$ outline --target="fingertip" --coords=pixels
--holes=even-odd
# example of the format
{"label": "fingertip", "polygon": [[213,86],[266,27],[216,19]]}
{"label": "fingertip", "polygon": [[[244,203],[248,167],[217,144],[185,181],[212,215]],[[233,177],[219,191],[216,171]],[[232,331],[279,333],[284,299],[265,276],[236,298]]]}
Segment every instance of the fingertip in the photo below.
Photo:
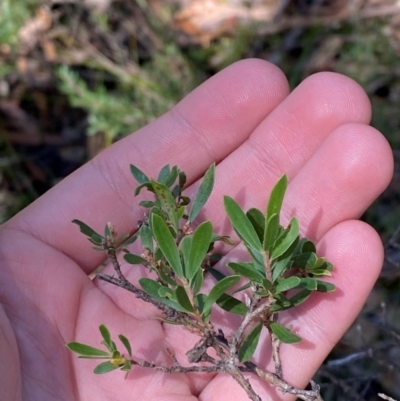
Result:
{"label": "fingertip", "polygon": [[[384,256],[384,250],[381,238],[374,228],[362,221],[356,220],[348,220],[340,223],[330,229],[322,238],[318,244],[318,249],[334,266],[333,275],[335,282],[343,293],[348,294],[354,298],[353,303],[354,308],[353,313],[361,308],[380,273],[383,264]],[[359,296],[355,298],[353,294],[358,291]]]}
{"label": "fingertip", "polygon": [[301,88],[303,97],[306,91],[309,98],[309,102],[312,103],[312,99],[318,99],[318,106],[316,112],[320,114],[320,117],[326,117],[332,115],[337,115],[338,110],[343,122],[358,122],[368,124],[370,121],[372,113],[371,103],[364,89],[354,80],[342,74],[331,72],[320,72],[307,77],[298,87],[295,91]]}

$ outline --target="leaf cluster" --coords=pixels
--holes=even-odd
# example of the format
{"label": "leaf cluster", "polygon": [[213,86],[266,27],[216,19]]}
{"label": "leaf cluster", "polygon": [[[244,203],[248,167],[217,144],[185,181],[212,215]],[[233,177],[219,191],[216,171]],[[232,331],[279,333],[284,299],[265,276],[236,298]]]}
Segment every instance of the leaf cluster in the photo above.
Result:
{"label": "leaf cluster", "polygon": [[[316,247],[310,240],[301,236],[298,221],[294,216],[285,227],[281,222],[281,210],[288,182],[285,175],[281,177],[272,190],[269,201],[264,212],[255,208],[245,212],[232,197],[224,196],[225,211],[237,236],[249,254],[246,260],[226,263],[232,273],[224,275],[212,267],[222,257],[213,251],[216,242],[234,243],[229,237],[215,233],[211,221],[205,221],[193,227],[213,189],[215,170],[214,163],[207,171],[192,200],[183,193],[187,176],[176,166],[164,166],[156,179],[150,178],[136,166],[131,165],[130,170],[138,185],[134,193],[136,197],[144,189],[153,194],[153,199],[139,202],[147,210],[135,234],[130,237],[117,237],[112,226],[108,223],[102,236],[79,220],[73,220],[98,250],[107,251],[119,276],[119,285],[125,289],[129,285],[132,291],[148,302],[152,302],[165,313],[165,322],[182,325],[186,329],[198,334],[202,340],[192,349],[187,352],[189,362],[212,361],[219,370],[223,364],[236,379],[256,350],[263,327],[269,332],[272,344],[277,377],[281,376],[279,353],[279,343],[298,343],[301,338],[279,322],[279,313],[297,306],[306,301],[313,292],[329,292],[335,289],[334,285],[323,280],[324,276],[331,276],[332,264],[316,254]],[[107,351],[100,351],[79,343],[69,343],[68,348],[84,357],[104,357],[108,360],[95,369],[97,374],[120,368],[128,371],[135,363],[129,342],[123,335],[120,339],[127,349],[130,357],[125,357],[118,351],[105,326],[99,326]],[[212,309],[216,305],[230,313],[242,316],[241,324],[230,338],[214,327],[212,320]],[[137,289],[123,277],[116,254],[122,250],[124,261],[131,265],[142,265],[148,268],[149,274],[139,280],[141,288]],[[203,280],[210,272],[216,280],[210,291],[204,291]],[[140,254],[133,253],[126,248],[136,241],[141,241]],[[207,353],[208,347],[215,348],[220,361],[216,362]],[[237,371],[234,376],[232,369],[232,359]]]}

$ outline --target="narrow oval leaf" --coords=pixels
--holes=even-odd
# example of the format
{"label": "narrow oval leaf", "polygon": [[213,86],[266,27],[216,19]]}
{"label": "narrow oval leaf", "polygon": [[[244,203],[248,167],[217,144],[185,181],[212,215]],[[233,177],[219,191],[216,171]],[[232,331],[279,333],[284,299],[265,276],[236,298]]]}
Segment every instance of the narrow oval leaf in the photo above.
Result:
{"label": "narrow oval leaf", "polygon": [[230,262],[226,264],[237,274],[241,276],[243,276],[249,279],[258,283],[263,283],[263,280],[265,280],[265,274],[264,276],[259,272],[254,267],[252,263],[238,262],[240,263],[234,262]]}
{"label": "narrow oval leaf", "polygon": [[153,238],[152,233],[150,229],[147,225],[142,225],[140,229],[139,234],[143,247],[148,249],[152,252],[154,252]]}
{"label": "narrow oval leaf", "polygon": [[202,269],[199,269],[196,274],[191,281],[190,284],[192,290],[194,295],[196,295],[201,289],[203,282],[203,280],[204,278]]}
{"label": "narrow oval leaf", "polygon": [[257,233],[258,236],[261,242],[263,239],[265,227],[265,217],[261,211],[255,208],[250,208],[246,213],[246,215],[249,219]]}
{"label": "narrow oval leaf", "polygon": [[305,290],[302,290],[290,298],[289,301],[291,305],[290,307],[296,306],[302,303],[307,300],[310,295],[313,292],[307,289],[303,289]]}
{"label": "narrow oval leaf", "polygon": [[278,283],[275,288],[275,291],[278,293],[282,292],[287,291],[298,286],[302,280],[298,277],[294,276],[286,278],[285,278],[278,281]]}
{"label": "narrow oval leaf", "polygon": [[307,252],[305,253],[299,254],[294,256],[292,260],[293,260],[293,266],[297,268],[301,268],[312,269],[316,264],[318,260],[318,259],[314,252]]}
{"label": "narrow oval leaf", "polygon": [[276,241],[279,233],[279,215],[275,213],[275,214],[271,215],[265,223],[265,228],[263,240],[263,249],[269,253],[270,253],[272,248]]}
{"label": "narrow oval leaf", "polygon": [[290,259],[290,254],[289,256],[280,260],[274,261],[273,265],[272,276],[272,280],[273,282],[277,280],[280,277],[288,270],[292,267],[292,262]]}
{"label": "narrow oval leaf", "polygon": [[313,291],[317,290],[317,280],[313,278],[309,277],[305,278],[302,278],[301,281],[300,285],[296,288],[308,289],[307,290]]}
{"label": "narrow oval leaf", "polygon": [[125,347],[130,357],[132,358],[132,349],[129,340],[123,335],[121,334],[118,336],[121,342]]}
{"label": "narrow oval leaf", "polygon": [[203,207],[207,201],[212,191],[214,185],[215,169],[215,163],[213,163],[206,172],[197,192],[193,201],[192,207],[189,216],[189,221],[192,222],[194,221]]}
{"label": "narrow oval leaf", "polygon": [[311,252],[315,253],[316,252],[316,248],[314,243],[306,238],[302,238],[299,243],[299,249],[301,253],[306,253]]}
{"label": "narrow oval leaf", "polygon": [[168,176],[165,178],[164,183],[168,188],[172,186],[176,180],[178,176],[179,171],[177,166],[173,166]]}
{"label": "narrow oval leaf", "polygon": [[103,324],[99,326],[99,330],[104,340],[104,342],[103,342],[109,350],[111,352],[115,351],[115,350],[112,344],[111,337],[110,333],[107,327]]}
{"label": "narrow oval leaf", "polygon": [[176,301],[176,296],[175,291],[170,288],[162,286],[161,286],[158,291],[158,295],[163,298],[167,298]]}
{"label": "narrow oval leaf", "polygon": [[94,372],[96,374],[104,374],[110,372],[114,370],[119,369],[119,366],[117,365],[112,364],[110,361],[106,361],[106,362],[101,363],[95,367]]}
{"label": "narrow oval leaf", "polygon": [[139,235],[139,230],[134,233],[134,234],[130,236],[127,234],[118,239],[118,241],[117,242],[121,244],[117,246],[120,249],[122,249],[135,242]]}
{"label": "narrow oval leaf", "polygon": [[151,279],[147,278],[140,278],[139,282],[141,286],[144,291],[155,299],[172,308],[178,311],[186,312],[186,309],[182,308],[179,303],[173,300],[160,296],[159,292],[166,288],[168,291],[169,289],[163,286],[157,282]]}
{"label": "narrow oval leaf", "polygon": [[161,209],[167,214],[169,218],[176,233],[178,230],[178,219],[176,211],[176,203],[174,198],[170,190],[165,185],[158,182],[151,180],[151,184],[154,190],[158,200],[159,200],[161,205]]}
{"label": "narrow oval leaf", "polygon": [[271,259],[275,259],[280,256],[284,254],[295,242],[298,238],[299,232],[299,224],[297,218],[292,218],[289,227],[285,231],[285,233],[280,236],[274,246],[271,252]]}
{"label": "narrow oval leaf", "polygon": [[224,204],[226,212],[231,223],[233,227],[238,234],[245,242],[259,251],[263,250],[262,249],[261,242],[254,228],[249,219],[238,204],[236,203],[234,199],[228,196],[224,196]]}
{"label": "narrow oval leaf", "polygon": [[329,270],[321,269],[314,269],[308,272],[315,276],[330,276],[332,275],[330,271]]}
{"label": "narrow oval leaf", "polygon": [[99,244],[101,243],[104,238],[104,237],[99,234],[86,224],[79,220],[75,219],[71,222],[78,225],[82,233],[94,241],[94,243]]}
{"label": "narrow oval leaf", "polygon": [[253,355],[257,347],[259,341],[260,335],[263,325],[260,321],[251,331],[250,331],[243,341],[239,349],[238,354],[239,361],[243,363],[249,361]]}
{"label": "narrow oval leaf", "polygon": [[130,170],[133,176],[139,184],[148,183],[150,180],[140,169],[135,166],[131,164],[130,165]]}
{"label": "narrow oval leaf", "polygon": [[238,315],[244,316],[246,313],[248,309],[246,305],[241,301],[227,294],[224,294],[220,296],[216,302],[218,306],[227,311]]}
{"label": "narrow oval leaf", "polygon": [[288,344],[297,343],[301,341],[301,337],[298,336],[291,332],[290,330],[276,322],[274,322],[270,324],[271,328],[276,337],[282,342]]}
{"label": "narrow oval leaf", "polygon": [[266,216],[267,220],[274,214],[280,215],[281,208],[282,206],[283,200],[287,187],[288,180],[286,175],[283,175],[278,181],[275,185],[271,192],[270,197],[268,202]]}
{"label": "narrow oval leaf", "polygon": [[252,283],[250,282],[247,283],[241,286],[231,293],[234,294],[235,294],[245,290],[251,287]]}
{"label": "narrow oval leaf", "polygon": [[190,301],[188,296],[185,290],[182,286],[177,286],[176,291],[175,289],[176,298],[178,302],[186,311],[190,312],[194,312],[193,306]]}
{"label": "narrow oval leaf", "polygon": [[110,356],[110,352],[108,352],[92,347],[88,345],[76,342],[71,342],[66,345],[68,349],[84,357],[108,357]]}
{"label": "narrow oval leaf", "polygon": [[319,280],[315,280],[317,281],[317,291],[320,292],[329,292],[334,291],[336,287],[334,284]]}
{"label": "narrow oval leaf", "polygon": [[166,288],[154,280],[149,278],[140,278],[139,282],[142,288],[146,293],[150,295],[156,299],[160,298],[159,292],[160,288]]}
{"label": "narrow oval leaf", "polygon": [[211,310],[212,306],[225,292],[226,291],[233,286],[239,281],[240,277],[241,276],[235,275],[233,276],[228,276],[224,278],[218,282],[216,284],[211,290],[207,297],[204,308],[204,311],[208,311]]}
{"label": "narrow oval leaf", "polygon": [[154,193],[154,191],[152,187],[150,182],[145,182],[136,187],[134,191],[134,196],[136,196],[140,193],[143,188],[145,188],[149,191]]}
{"label": "narrow oval leaf", "polygon": [[173,270],[178,277],[183,278],[183,271],[181,261],[176,243],[166,223],[160,216],[154,214],[151,216],[152,222],[153,233],[159,247]]}
{"label": "narrow oval leaf", "polygon": [[187,278],[190,282],[199,269],[208,251],[210,244],[212,233],[212,225],[210,221],[205,221],[199,225],[196,229],[193,234],[189,256],[188,264],[185,267],[185,274]]}
{"label": "narrow oval leaf", "polygon": [[192,243],[192,237],[191,235],[187,235],[180,241],[179,245],[180,251],[182,255],[184,264],[184,274],[186,278],[187,276],[187,271],[189,263],[189,256]]}
{"label": "narrow oval leaf", "polygon": [[149,263],[143,257],[130,253],[126,253],[124,256],[124,260],[130,264],[137,265],[146,265]]}
{"label": "narrow oval leaf", "polygon": [[170,167],[169,165],[165,165],[160,171],[159,175],[158,176],[157,181],[163,183],[166,178],[167,178],[170,172]]}

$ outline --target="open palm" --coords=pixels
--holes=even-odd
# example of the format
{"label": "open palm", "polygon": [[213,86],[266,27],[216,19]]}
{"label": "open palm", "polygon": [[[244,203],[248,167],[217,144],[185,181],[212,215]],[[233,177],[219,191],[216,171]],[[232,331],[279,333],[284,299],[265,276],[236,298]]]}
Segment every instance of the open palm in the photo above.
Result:
{"label": "open palm", "polygon": [[[184,353],[197,340],[178,327],[166,325],[154,318],[158,312],[129,293],[104,282],[92,281],[87,277],[102,261],[102,254],[93,252],[71,220],[78,218],[99,231],[109,220],[121,233],[130,231],[143,214],[131,192],[135,184],[129,172],[129,164],[133,163],[150,176],[155,176],[164,164],[177,165],[188,175],[188,192],[194,191],[196,183],[211,163],[217,162],[215,189],[205,208],[204,218],[211,219],[217,231],[229,234],[221,197],[228,193],[247,209],[254,206],[264,209],[271,187],[284,172],[290,181],[283,209],[283,217],[297,216],[304,234],[317,242],[319,251],[335,265],[333,280],[338,290],[322,297],[314,295],[290,315],[290,323],[304,340],[297,346],[282,346],[283,373],[286,380],[297,386],[304,386],[360,310],[380,270],[383,254],[380,239],[371,227],[356,220],[389,183],[393,168],[390,148],[381,134],[369,126],[370,105],[362,89],[350,79],[333,73],[321,73],[308,78],[290,95],[287,82],[277,67],[260,60],[246,60],[232,65],[195,90],[167,114],[108,149],[63,181],[1,228],[0,307],[0,398],[6,400],[77,400],[81,401],[104,400],[239,400],[247,399],[244,391],[227,375],[170,375],[135,367],[126,380],[119,370],[101,377],[92,374],[95,361],[78,359],[64,347],[67,342],[76,341],[99,345],[98,325],[105,322],[114,336],[122,333],[130,339],[136,356],[159,363],[168,363],[167,348],[172,349],[181,362],[185,363]],[[263,399],[279,399],[279,394],[256,382],[255,389]],[[263,367],[269,363],[269,352],[262,345],[253,358]],[[140,269],[129,272],[129,280],[138,280]],[[221,325],[232,324],[221,315]],[[227,256],[236,255],[234,247]]]}

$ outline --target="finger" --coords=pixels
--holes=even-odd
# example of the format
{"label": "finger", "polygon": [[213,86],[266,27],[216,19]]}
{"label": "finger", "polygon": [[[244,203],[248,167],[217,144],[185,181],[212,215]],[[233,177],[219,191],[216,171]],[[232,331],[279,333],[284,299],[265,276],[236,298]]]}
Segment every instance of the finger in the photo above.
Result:
{"label": "finger", "polygon": [[292,215],[298,217],[304,235],[314,240],[319,238],[332,227],[342,221],[359,218],[369,206],[383,191],[388,185],[391,179],[393,171],[393,155],[387,140],[376,130],[369,126],[358,124],[346,124],[335,130],[324,142],[318,150],[294,178],[289,185],[283,210],[284,220],[287,223]]}
{"label": "finger", "polygon": [[[354,123],[367,124],[370,117],[370,107],[368,99],[361,87],[349,78],[334,73],[321,73],[308,78],[275,109],[256,129],[249,139],[218,166],[215,189],[207,205],[206,213],[202,216],[213,221],[215,226],[227,233],[228,228],[222,204],[223,195],[228,194],[237,200],[246,210],[251,207],[258,207],[264,210],[271,189],[281,175],[285,173],[291,180],[295,177],[332,132],[343,124]],[[311,173],[312,177],[318,176],[323,180],[323,176],[320,172],[318,166],[313,166],[317,169]],[[391,156],[386,160],[382,157],[381,164],[391,166]],[[381,145],[376,150],[376,159],[381,153]],[[337,154],[331,157],[328,153],[329,159],[335,158]],[[325,170],[329,177],[332,172]],[[335,163],[343,162],[338,159]],[[345,143],[354,141],[350,139]],[[384,152],[385,158],[388,152]]]}
{"label": "finger", "polygon": [[132,190],[134,182],[129,172],[129,164],[133,163],[151,176],[155,176],[164,164],[177,165],[188,174],[188,185],[203,174],[207,167],[214,161],[219,162],[240,145],[256,127],[288,94],[287,82],[281,71],[272,64],[258,60],[246,60],[235,64],[213,77],[194,91],[169,112],[153,123],[121,141],[105,151],[92,161],[63,181],[11,221],[10,224],[36,236],[79,262],[86,271],[92,270],[102,260],[88,251],[88,247],[77,233],[77,228],[69,223],[76,218],[83,220],[97,230],[101,230],[108,221],[112,221],[120,232],[128,232],[143,213],[136,207],[138,201],[132,198]]}
{"label": "finger", "polygon": [[[363,222],[355,221],[347,221],[339,224],[327,232],[318,244],[318,248],[334,266],[332,281],[337,287],[336,291],[326,294],[315,293],[308,300],[291,312],[283,313],[280,321],[286,325],[291,325],[295,333],[304,339],[297,345],[281,345],[281,354],[284,380],[299,388],[304,388],[330,351],[351,324],[361,309],[380,271],[383,259],[383,247],[380,239],[374,230]],[[245,393],[232,378],[220,375],[215,377],[204,390],[198,399],[202,401],[225,399],[230,393],[232,401],[244,399]],[[248,377],[262,399],[272,399],[277,400],[281,397],[276,390],[249,375]],[[261,367],[272,369],[270,346],[261,342],[255,354],[254,361]],[[264,336],[265,342],[269,344],[268,339]]]}

